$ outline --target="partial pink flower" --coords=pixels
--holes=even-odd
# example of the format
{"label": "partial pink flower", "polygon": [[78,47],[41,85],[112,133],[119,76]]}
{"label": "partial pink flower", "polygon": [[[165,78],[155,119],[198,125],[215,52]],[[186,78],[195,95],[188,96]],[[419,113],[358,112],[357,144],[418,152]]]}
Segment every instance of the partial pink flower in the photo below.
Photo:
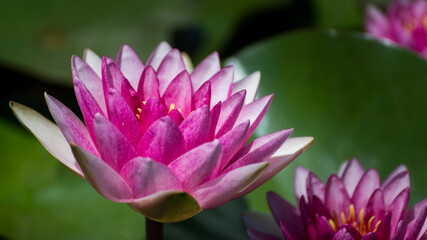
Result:
{"label": "partial pink flower", "polygon": [[72,69],[75,94],[84,119],[84,123],[64,105],[52,96],[45,95],[48,106],[57,126],[33,110],[20,104],[11,102],[11,108],[23,125],[29,129],[51,154],[76,174],[85,179],[103,196],[112,201],[126,203],[149,218],[161,222],[173,222],[185,220],[205,209],[214,208],[248,193],[269,179],[304,151],[312,142],[312,137],[288,138],[293,129],[279,131],[256,139],[245,144],[265,114],[272,99],[272,95],[255,99],[260,78],[259,71],[233,83],[233,66],[221,68],[218,53],[214,52],[205,59],[192,71],[189,61],[184,61],[180,51],[162,42],[144,64],[129,46],[123,45],[114,61],[107,57],[100,58],[90,50],[86,50],[83,58],[72,56]]}
{"label": "partial pink flower", "polygon": [[371,34],[371,35],[380,39],[388,39],[400,45],[414,50],[420,54],[425,58],[427,57],[427,2],[424,0],[417,0],[413,1],[407,0],[397,0],[389,5],[387,13],[383,13],[375,7],[371,5],[367,7],[366,12],[365,27],[367,32]]}
{"label": "partial pink flower", "polygon": [[295,207],[272,191],[267,194],[267,200],[274,217],[260,213],[244,213],[243,220],[251,240],[265,239],[312,240],[427,240],[427,198],[417,204],[409,210],[407,210],[410,188],[409,174],[405,166],[398,166],[381,184],[378,173],[375,169],[365,170],[355,158],[341,165],[338,175],[331,175],[325,184],[313,173],[302,167],[297,167],[295,174],[294,188],[298,207]]}

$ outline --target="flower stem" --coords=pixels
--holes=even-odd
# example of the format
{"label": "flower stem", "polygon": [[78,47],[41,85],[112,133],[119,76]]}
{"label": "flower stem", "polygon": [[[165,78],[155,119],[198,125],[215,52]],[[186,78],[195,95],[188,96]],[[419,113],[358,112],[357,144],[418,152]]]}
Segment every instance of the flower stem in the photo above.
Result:
{"label": "flower stem", "polygon": [[158,222],[150,219],[146,217],[145,219],[146,235],[146,240],[163,240],[163,223]]}

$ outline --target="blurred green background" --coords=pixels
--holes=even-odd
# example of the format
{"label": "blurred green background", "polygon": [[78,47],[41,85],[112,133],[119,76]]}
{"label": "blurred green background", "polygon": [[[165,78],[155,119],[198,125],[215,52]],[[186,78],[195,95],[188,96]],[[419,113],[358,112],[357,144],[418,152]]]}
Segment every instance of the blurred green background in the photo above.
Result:
{"label": "blurred green background", "polygon": [[[313,146],[273,179],[246,197],[229,203],[217,209],[204,211],[195,217],[180,223],[165,225],[167,239],[246,239],[246,234],[239,220],[239,214],[250,209],[268,212],[264,194],[272,189],[293,202],[293,173],[295,166],[302,165],[311,169],[324,180],[332,173],[336,173],[340,164],[352,157],[357,157],[366,168],[377,167],[383,180],[398,164],[406,164],[411,174],[411,205],[426,197],[427,167],[427,97],[427,62],[414,53],[390,44],[384,44],[363,34],[363,10],[368,1],[356,0],[263,0],[229,1],[218,0],[100,1],[15,0],[0,2],[0,69],[2,76],[0,115],[1,151],[0,174],[0,239],[144,239],[144,218],[124,204],[114,203],[102,198],[83,180],[73,175],[49,154],[16,120],[8,107],[8,100],[18,101],[49,116],[42,93],[46,91],[78,112],[71,85],[70,59],[73,54],[82,55],[84,48],[90,48],[99,54],[114,57],[123,42],[131,45],[144,61],[159,42],[165,40],[175,47],[190,54],[196,64],[216,49],[226,64],[234,64],[242,75],[258,70],[262,72],[259,95],[275,94],[270,110],[256,132],[258,136],[286,128],[295,128],[293,136],[315,136]],[[369,1],[385,7],[386,1]]]}

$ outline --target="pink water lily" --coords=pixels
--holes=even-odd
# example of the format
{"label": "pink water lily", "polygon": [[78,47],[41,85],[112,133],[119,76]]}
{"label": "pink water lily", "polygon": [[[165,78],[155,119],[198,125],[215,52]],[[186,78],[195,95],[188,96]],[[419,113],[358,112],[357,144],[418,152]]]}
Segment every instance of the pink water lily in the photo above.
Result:
{"label": "pink water lily", "polygon": [[233,83],[233,66],[221,68],[218,53],[214,52],[205,59],[193,71],[190,63],[184,60],[180,51],[162,41],[144,65],[130,46],[123,45],[114,61],[107,57],[100,58],[88,49],[83,58],[72,56],[72,71],[75,94],[84,119],[84,123],[64,105],[52,96],[45,95],[49,109],[57,125],[51,122],[33,110],[15,102],[11,102],[12,109],[21,123],[31,131],[51,154],[76,174],[85,179],[103,196],[112,201],[126,203],[149,218],[161,222],[174,222],[184,220],[205,209],[214,208],[248,193],[269,179],[305,150],[312,142],[312,137],[288,138],[293,129],[275,132],[246,143],[265,114],[272,99],[272,95],[255,99],[260,78],[259,71]]}
{"label": "pink water lily", "polygon": [[407,207],[409,198],[410,184],[409,174],[405,166],[398,166],[381,184],[378,173],[375,169],[365,170],[355,158],[342,165],[338,175],[330,175],[325,186],[318,177],[308,170],[302,167],[297,167],[295,174],[294,188],[298,207],[293,206],[274,192],[268,192],[267,200],[274,217],[259,213],[247,213],[242,217],[252,240],[269,239],[306,240],[304,239],[330,240],[427,240],[427,198],[417,204],[408,211]]}
{"label": "pink water lily", "polygon": [[414,50],[420,54],[425,58],[427,58],[427,2],[424,0],[416,0],[412,1],[408,0],[397,0],[389,5],[386,15],[375,7],[371,5],[367,7],[366,14],[365,27],[368,33],[377,38],[390,40],[400,45]]}

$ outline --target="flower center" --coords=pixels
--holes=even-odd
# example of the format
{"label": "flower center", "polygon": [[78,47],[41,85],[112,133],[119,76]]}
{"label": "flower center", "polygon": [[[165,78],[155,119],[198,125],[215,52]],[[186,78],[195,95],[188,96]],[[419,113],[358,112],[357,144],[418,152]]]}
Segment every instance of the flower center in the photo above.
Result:
{"label": "flower center", "polygon": [[368,221],[366,222],[365,223],[364,212],[364,208],[361,209],[358,215],[359,215],[359,221],[357,221],[357,218],[354,206],[352,203],[349,207],[349,212],[348,217],[346,217],[344,212],[341,212],[340,217],[341,217],[341,221],[342,223],[340,224],[337,213],[334,210],[333,215],[333,219],[329,219],[328,221],[333,230],[336,232],[338,228],[339,227],[343,225],[348,224],[352,226],[363,236],[370,232],[376,232],[381,222],[381,220],[377,222],[373,229],[372,227],[374,218],[375,220],[375,216],[370,217]]}

